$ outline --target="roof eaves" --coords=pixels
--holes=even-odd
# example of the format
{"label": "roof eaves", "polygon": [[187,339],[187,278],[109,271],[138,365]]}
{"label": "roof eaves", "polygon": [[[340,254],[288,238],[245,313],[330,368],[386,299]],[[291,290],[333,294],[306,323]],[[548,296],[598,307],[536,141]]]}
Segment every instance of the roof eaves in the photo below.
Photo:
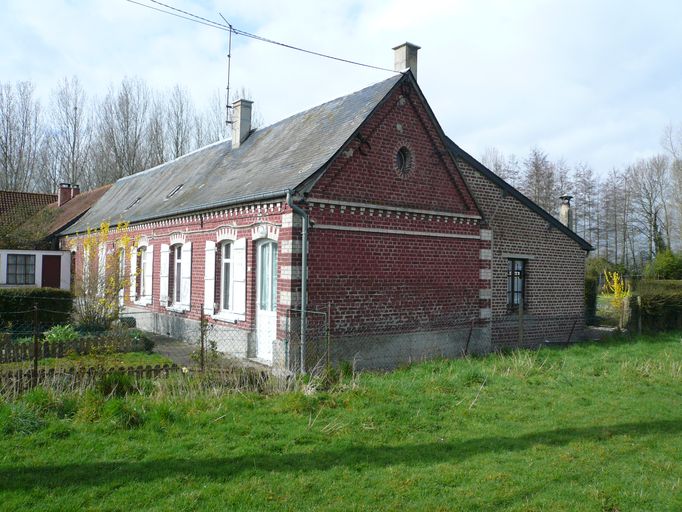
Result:
{"label": "roof eaves", "polygon": [[[161,218],[166,218],[189,214],[198,214],[207,211],[232,206],[238,204],[265,200],[284,197],[292,190],[289,189],[283,189],[277,191],[250,195],[234,198],[228,201],[222,201],[209,204],[198,205],[191,208],[179,209],[161,214],[157,216],[147,217],[137,220],[132,220],[130,224],[138,224],[155,221]],[[74,235],[84,232],[88,228],[76,227],[76,229],[69,230],[73,225],[67,227],[58,233],[57,236]]]}
{"label": "roof eaves", "polygon": [[451,139],[447,137],[449,148],[455,158],[460,158],[470,165],[485,176],[496,185],[505,191],[531,210],[545,219],[551,226],[556,228],[577,242],[584,250],[589,251],[595,250],[592,245],[572,230],[563,224],[555,217],[534,202],[514,187],[505,181],[460,147]]}

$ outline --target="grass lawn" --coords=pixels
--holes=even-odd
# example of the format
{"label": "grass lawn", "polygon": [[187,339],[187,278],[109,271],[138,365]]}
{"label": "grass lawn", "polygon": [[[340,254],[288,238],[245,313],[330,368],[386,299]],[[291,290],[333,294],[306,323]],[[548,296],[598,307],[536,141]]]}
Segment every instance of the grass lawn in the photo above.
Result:
{"label": "grass lawn", "polygon": [[4,510],[344,510],[637,511],[682,511],[682,336],[676,333],[631,342],[619,341],[464,360],[429,362],[387,374],[362,374],[355,384],[309,395],[297,392],[266,396],[251,394],[163,398],[156,395],[104,399],[94,394],[56,399],[46,406],[45,393],[36,390],[18,403],[1,405],[0,415],[0,504]]}
{"label": "grass lawn", "polygon": [[[72,356],[61,358],[48,358],[40,359],[38,362],[40,368],[55,368],[62,369],[76,367],[121,367],[172,364],[172,361],[166,357],[155,353],[150,354],[143,352],[130,352],[128,353],[119,353],[95,355]],[[22,368],[32,368],[32,360],[14,363],[0,363],[0,371]]]}

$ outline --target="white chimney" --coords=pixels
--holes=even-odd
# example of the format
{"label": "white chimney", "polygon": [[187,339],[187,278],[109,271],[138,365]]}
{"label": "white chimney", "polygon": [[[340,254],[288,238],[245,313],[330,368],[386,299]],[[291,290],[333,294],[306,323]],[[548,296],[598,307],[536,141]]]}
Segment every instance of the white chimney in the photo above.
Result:
{"label": "white chimney", "polygon": [[570,202],[573,196],[569,195],[561,195],[560,198],[562,202],[560,209],[560,213],[559,218],[560,222],[569,228],[572,229],[573,226],[571,206]]}
{"label": "white chimney", "polygon": [[233,102],[232,121],[232,149],[238,148],[241,144],[249,135],[251,128],[251,120],[252,106],[253,102],[245,99],[241,99]]}
{"label": "white chimney", "polygon": [[408,42],[402,44],[393,48],[394,52],[394,69],[397,71],[403,71],[409,68],[416,79],[417,79],[417,53],[420,47]]}

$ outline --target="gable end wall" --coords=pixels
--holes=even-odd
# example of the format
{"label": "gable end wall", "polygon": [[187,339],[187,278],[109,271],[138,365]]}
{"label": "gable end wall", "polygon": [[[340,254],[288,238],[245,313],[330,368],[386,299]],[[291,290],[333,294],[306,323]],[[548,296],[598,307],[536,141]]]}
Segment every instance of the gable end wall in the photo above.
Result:
{"label": "gable end wall", "polygon": [[[534,346],[545,341],[564,342],[581,338],[585,327],[584,310],[584,279],[586,252],[578,243],[555,228],[549,226],[548,222],[497,186],[463,160],[458,159],[457,164],[482,210],[491,231],[492,261],[491,301],[492,315],[492,342],[494,347],[517,346]],[[508,310],[507,303],[507,261],[511,255],[528,256],[526,282],[526,310],[520,330],[519,314]]]}

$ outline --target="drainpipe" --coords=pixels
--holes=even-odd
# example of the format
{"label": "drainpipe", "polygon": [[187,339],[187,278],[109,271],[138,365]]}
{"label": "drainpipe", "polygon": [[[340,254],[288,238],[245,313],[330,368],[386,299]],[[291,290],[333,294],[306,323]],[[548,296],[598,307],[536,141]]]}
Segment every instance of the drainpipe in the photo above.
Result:
{"label": "drainpipe", "polygon": [[306,354],[306,326],[307,320],[306,316],[307,296],[307,262],[309,217],[307,212],[294,203],[291,191],[287,191],[287,205],[297,214],[301,216],[302,222],[301,251],[302,251],[301,262],[301,304],[300,347],[301,373],[306,374],[305,358]]}

